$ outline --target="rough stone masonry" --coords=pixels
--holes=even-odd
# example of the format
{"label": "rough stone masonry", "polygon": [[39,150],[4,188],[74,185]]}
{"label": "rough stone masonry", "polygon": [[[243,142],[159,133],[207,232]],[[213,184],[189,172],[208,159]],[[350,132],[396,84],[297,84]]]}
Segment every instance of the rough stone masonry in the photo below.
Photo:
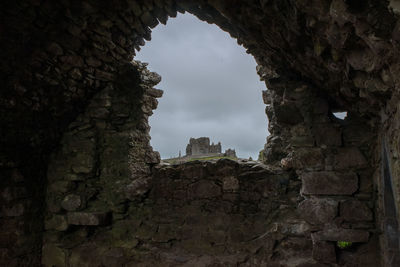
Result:
{"label": "rough stone masonry", "polygon": [[[399,241],[400,167],[400,109],[399,104],[400,78],[400,42],[399,0],[249,0],[142,0],[85,1],[17,0],[0,3],[0,256],[0,266],[349,266],[400,266]],[[136,52],[151,36],[151,29],[175,16],[179,12],[189,12],[206,22],[215,24],[235,38],[257,61],[257,72],[268,88],[263,94],[270,134],[264,147],[264,163],[238,163],[227,160],[167,166],[159,165],[159,155],[150,148],[148,119],[163,93],[155,87],[162,77],[147,70],[145,64],[133,60]],[[343,121],[332,113],[345,110],[348,115]],[[337,247],[338,241],[352,242],[348,248]]]}

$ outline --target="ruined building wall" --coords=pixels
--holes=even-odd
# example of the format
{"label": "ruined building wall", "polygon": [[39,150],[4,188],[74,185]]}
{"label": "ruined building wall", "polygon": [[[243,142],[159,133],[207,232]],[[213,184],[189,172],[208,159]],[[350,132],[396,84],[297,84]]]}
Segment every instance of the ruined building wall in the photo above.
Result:
{"label": "ruined building wall", "polygon": [[210,149],[210,141],[208,137],[202,137],[198,138],[190,138],[189,143],[187,146],[186,151],[187,152],[186,155],[193,155],[208,154]]}
{"label": "ruined building wall", "polygon": [[[295,81],[289,81],[272,83],[269,91],[264,93],[264,99],[267,104],[267,112],[270,122],[271,142],[267,142],[265,152],[267,160],[271,163],[278,162],[285,169],[294,169],[302,183],[300,194],[305,199],[298,205],[298,211],[303,219],[312,226],[311,235],[313,243],[313,258],[318,261],[331,264],[363,266],[379,266],[378,237],[374,214],[376,199],[376,185],[373,180],[374,171],[378,168],[377,163],[373,156],[375,151],[376,139],[375,131],[367,122],[349,110],[346,120],[339,120],[333,116],[331,106],[328,101],[320,97],[317,90],[313,90],[309,85]],[[356,242],[352,252],[335,249],[335,241],[347,241]]]}
{"label": "ruined building wall", "polygon": [[236,154],[235,150],[233,149],[234,150],[230,149],[226,149],[228,150],[225,150],[224,155],[228,157],[236,158],[237,157]]}
{"label": "ruined building wall", "polygon": [[[160,159],[158,152],[153,152],[149,144],[149,131],[148,118],[157,106],[157,97],[161,97],[162,91],[152,87],[161,80],[159,75],[149,72],[141,62],[133,62],[127,72],[119,76],[124,82],[117,87],[109,86],[94,97],[84,113],[79,116],[76,121],[71,124],[61,140],[61,149],[56,151],[51,157],[47,175],[48,181],[46,200],[45,227],[45,233],[43,237],[42,263],[46,266],[83,266],[91,262],[83,263],[87,250],[86,246],[92,243],[91,239],[98,235],[106,236],[110,239],[96,242],[97,250],[91,252],[93,256],[104,253],[100,250],[117,249],[120,246],[109,242],[118,242],[118,237],[112,237],[107,235],[123,230],[118,226],[133,207],[129,205],[129,201],[135,199],[137,194],[147,192],[147,188],[151,174],[151,166],[158,163]],[[109,225],[113,226],[111,232],[101,227]],[[118,266],[110,263],[102,263],[109,266]],[[133,236],[131,242],[137,241]]]}
{"label": "ruined building wall", "polygon": [[[140,67],[130,64],[135,50],[151,38],[151,28],[182,11],[188,11],[228,32],[254,56],[258,64],[257,71],[270,89],[265,95],[271,134],[265,148],[267,164],[295,173],[302,188],[295,200],[284,200],[289,206],[300,201],[298,208],[307,224],[295,220],[294,227],[311,230],[295,232],[296,242],[283,243],[268,260],[281,261],[283,265],[296,266],[296,256],[279,255],[288,245],[308,247],[310,237],[313,243],[311,262],[329,261],[328,265],[366,265],[365,261],[377,265],[375,235],[382,233],[383,264],[399,266],[396,243],[390,242],[393,227],[398,221],[386,202],[383,168],[392,180],[392,207],[399,200],[398,185],[397,140],[399,68],[399,17],[388,8],[391,1],[172,1],[33,1],[1,1],[0,76],[2,83],[0,107],[0,148],[1,206],[0,266],[36,266],[49,255],[61,256],[67,262],[87,262],[103,254],[113,265],[115,258],[142,260],[151,258],[124,254],[124,247],[135,248],[134,238],[122,243],[126,231],[115,224],[124,222],[125,215],[135,213],[146,219],[149,209],[144,209],[146,214],[125,211],[124,193],[115,194],[114,190],[129,183],[132,197],[141,206],[151,205],[153,199],[136,200],[148,183],[146,178],[157,159],[148,146],[146,116],[158,91],[147,97],[134,89],[148,78],[132,80]],[[107,251],[93,251],[89,239],[102,237],[103,231],[115,236],[99,241]],[[355,247],[344,251],[335,249],[334,242],[339,239],[348,239],[356,242]],[[68,209],[81,208],[90,209],[78,214],[56,205],[54,211],[49,210],[53,197]],[[348,111],[348,118],[344,122],[335,120],[331,111]],[[172,191],[178,194],[184,186],[171,182]],[[290,233],[290,227],[276,225],[279,233]],[[139,240],[153,240],[144,229]],[[59,230],[50,228],[52,223],[62,222]],[[82,160],[74,161],[77,151],[82,151]],[[221,188],[221,179],[217,177],[214,183]],[[248,185],[243,185],[243,190],[255,191]],[[91,210],[91,200],[99,210]],[[67,231],[64,220],[63,214],[67,214]],[[100,226],[82,226],[83,222]],[[148,226],[138,218],[140,226]],[[135,105],[125,105],[128,99]],[[112,170],[115,162],[118,170]],[[215,188],[207,182],[206,187]],[[108,183],[109,178],[117,183]]]}
{"label": "ruined building wall", "polygon": [[220,142],[217,144],[212,143],[210,146],[210,148],[209,152],[212,153],[221,153],[222,149],[221,147],[221,143]]}
{"label": "ruined building wall", "polygon": [[221,145],[220,141],[219,143],[215,145],[214,143],[210,144],[210,139],[207,137],[202,137],[198,138],[190,138],[189,143],[186,148],[186,154],[187,156],[198,155],[203,155],[211,153],[221,153]]}

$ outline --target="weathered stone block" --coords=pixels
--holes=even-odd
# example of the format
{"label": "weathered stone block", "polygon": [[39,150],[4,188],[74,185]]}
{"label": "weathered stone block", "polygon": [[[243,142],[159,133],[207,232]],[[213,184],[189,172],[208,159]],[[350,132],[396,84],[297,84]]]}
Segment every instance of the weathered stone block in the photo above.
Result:
{"label": "weathered stone block", "polygon": [[271,96],[271,92],[267,90],[263,90],[262,92],[262,96],[264,104],[268,105],[272,103]]}
{"label": "weathered stone block", "polygon": [[309,128],[309,127],[306,126],[301,124],[299,124],[292,127],[291,126],[290,132],[291,134],[290,143],[292,146],[301,147],[313,147],[314,145],[314,139]]}
{"label": "weathered stone block", "polygon": [[311,236],[313,240],[313,242],[324,241],[336,241],[357,242],[368,242],[369,237],[369,233],[368,231],[360,230],[349,229],[335,228],[332,225],[330,228],[317,232],[311,234]]}
{"label": "weathered stone block", "polygon": [[338,204],[336,201],[328,199],[323,199],[311,198],[303,201],[299,204],[298,210],[300,214],[304,220],[311,224],[322,224],[330,222],[336,217]]}
{"label": "weathered stone block", "polygon": [[313,258],[319,262],[328,263],[336,263],[336,258],[335,245],[332,243],[322,241],[318,241],[313,244],[313,250],[312,254]]}
{"label": "weathered stone block", "polygon": [[109,223],[110,215],[109,213],[99,212],[70,212],[67,214],[67,218],[68,224],[75,225],[94,225],[92,226],[101,225],[106,225]]}
{"label": "weathered stone block", "polygon": [[158,98],[162,97],[163,93],[163,90],[158,89],[154,88],[148,88],[146,91],[147,94],[153,97]]}
{"label": "weathered stone block", "polygon": [[335,169],[340,170],[338,169],[359,168],[364,167],[368,164],[364,156],[360,151],[358,148],[353,147],[351,148],[340,148],[335,156],[335,166],[334,164]]}
{"label": "weathered stone block", "polygon": [[364,203],[360,201],[356,200],[346,200],[348,201],[341,202],[340,205],[340,215],[344,220],[349,221],[370,221],[373,219],[373,215],[371,209]]}
{"label": "weathered stone block", "polygon": [[310,172],[304,173],[300,176],[302,183],[301,193],[307,195],[350,195],[357,191],[358,187],[358,178],[356,174],[351,172],[346,173],[330,172],[323,171],[321,172]]}
{"label": "weathered stone block", "polygon": [[70,194],[65,197],[61,203],[62,208],[63,208],[68,211],[75,211],[82,207],[83,204],[82,197],[78,195],[72,194]]}
{"label": "weathered stone block", "polygon": [[313,170],[317,170],[321,169],[324,165],[324,155],[321,149],[319,148],[298,148],[294,153],[294,155],[290,161],[291,163],[290,162],[291,167],[301,169]]}

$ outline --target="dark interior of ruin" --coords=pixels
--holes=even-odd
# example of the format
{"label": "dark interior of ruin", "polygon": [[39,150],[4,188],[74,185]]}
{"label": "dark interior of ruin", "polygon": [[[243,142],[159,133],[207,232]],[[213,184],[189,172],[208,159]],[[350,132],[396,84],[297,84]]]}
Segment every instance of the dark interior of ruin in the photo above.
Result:
{"label": "dark interior of ruin", "polygon": [[[254,266],[283,267],[358,266],[363,267],[400,266],[399,224],[400,184],[400,0],[226,0],[5,0],[0,3],[0,266]],[[214,24],[227,32],[254,57],[257,63],[257,72],[268,88],[262,95],[271,133],[265,144],[263,162],[239,162],[228,160],[213,162],[189,162],[178,165],[161,165],[159,154],[151,148],[148,120],[164,91],[154,87],[160,82],[162,74],[150,72],[145,65],[135,60],[135,54],[151,37],[151,30],[179,13],[189,12],[205,22]],[[348,112],[345,119],[335,118],[335,112]]]}

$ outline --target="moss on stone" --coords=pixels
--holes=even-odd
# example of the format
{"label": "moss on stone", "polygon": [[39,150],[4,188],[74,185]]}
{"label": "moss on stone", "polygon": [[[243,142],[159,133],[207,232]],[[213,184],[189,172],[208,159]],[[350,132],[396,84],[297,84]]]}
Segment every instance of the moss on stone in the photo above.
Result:
{"label": "moss on stone", "polygon": [[337,241],[337,246],[341,249],[345,249],[351,247],[353,243],[352,242],[342,241]]}

